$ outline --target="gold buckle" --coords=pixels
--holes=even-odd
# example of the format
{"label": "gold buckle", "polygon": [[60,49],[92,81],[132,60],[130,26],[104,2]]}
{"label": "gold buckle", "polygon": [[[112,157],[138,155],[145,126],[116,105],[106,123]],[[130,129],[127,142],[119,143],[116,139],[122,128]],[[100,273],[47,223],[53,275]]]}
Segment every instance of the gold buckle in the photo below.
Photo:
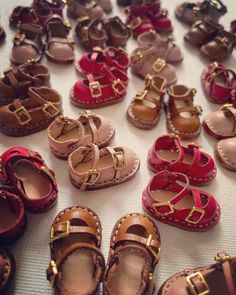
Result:
{"label": "gold buckle", "polygon": [[[155,210],[157,214],[163,215],[166,216],[173,213],[174,211],[174,207],[172,203],[169,202],[171,201],[167,201],[167,202],[160,203],[156,203],[152,204],[153,209]],[[169,209],[169,211],[165,213],[160,213],[157,209],[157,208],[162,207],[166,207],[166,205]]]}
{"label": "gold buckle", "polygon": [[112,159],[115,170],[120,170],[125,167],[125,163],[123,161],[123,164],[121,164],[119,163],[119,159],[116,157],[119,156],[119,155],[123,157],[124,160],[124,155],[123,151],[120,151],[112,153]]}
{"label": "gold buckle", "polygon": [[[205,210],[200,208],[193,207],[190,212],[186,219],[184,220],[189,223],[196,224],[202,219],[205,213]],[[199,220],[193,221],[190,219],[193,215],[193,214],[196,212],[201,214],[199,218],[197,219]]]}
{"label": "gold buckle", "polygon": [[13,40],[13,41],[16,45],[20,45],[25,39],[26,38],[25,34],[18,34],[20,35],[16,35]]}
{"label": "gold buckle", "polygon": [[146,89],[144,90],[143,90],[137,93],[135,97],[136,100],[142,100],[147,96],[148,90]]}
{"label": "gold buckle", "polygon": [[[48,116],[52,118],[58,114],[59,113],[59,109],[58,109],[50,102],[46,103],[45,103],[43,107],[42,108],[42,109]],[[52,114],[49,110],[51,107],[51,110],[53,110]]]}
{"label": "gold buckle", "polygon": [[158,74],[166,65],[166,64],[165,60],[164,60],[160,58],[158,58],[154,63],[152,66],[152,67]]}
{"label": "gold buckle", "polygon": [[202,107],[200,105],[196,105],[193,107],[195,107],[198,114],[201,115],[203,111]]}
{"label": "gold buckle", "polygon": [[193,27],[197,27],[203,23],[201,20],[196,21],[193,25]]}
{"label": "gold buckle", "polygon": [[137,17],[133,19],[130,24],[131,29],[134,30],[139,27],[142,23],[142,21],[140,17]]}
{"label": "gold buckle", "polygon": [[232,105],[234,104],[223,104],[225,105],[221,106],[220,110],[224,110],[229,108],[234,106]]}
{"label": "gold buckle", "polygon": [[85,26],[81,28],[81,30],[83,41],[88,41],[89,40],[88,27],[89,26]]}
{"label": "gold buckle", "polygon": [[[113,81],[112,86],[112,87],[115,92],[116,93],[120,95],[124,93],[126,90],[126,86],[123,81],[119,80],[121,79],[117,79]],[[121,89],[118,88],[118,85],[122,86],[121,87]]]}
{"label": "gold buckle", "polygon": [[149,273],[149,285],[147,295],[152,295],[154,294],[155,286],[153,275],[153,273]]}
{"label": "gold buckle", "polygon": [[[83,184],[88,185],[94,185],[97,181],[100,176],[100,172],[96,169],[90,169],[85,177],[83,181]],[[90,181],[89,180],[92,175],[95,175],[96,176],[94,180],[92,182]]]}
{"label": "gold buckle", "polygon": [[73,47],[75,46],[75,42],[73,40],[70,36],[67,36],[67,43]]}
{"label": "gold buckle", "polygon": [[56,235],[55,236],[55,231],[53,226],[51,227],[51,231],[50,236],[51,242],[52,242],[61,238],[63,238],[69,236],[70,232],[70,221],[66,221],[58,223],[56,225],[60,224],[62,225],[66,225],[66,231],[58,234]]}
{"label": "gold buckle", "polygon": [[153,239],[153,236],[150,234],[147,239],[146,246],[156,259],[158,261],[159,261],[160,255],[160,248],[157,249],[159,250],[157,254],[153,249],[152,250],[151,243]]}
{"label": "gold buckle", "polygon": [[229,261],[233,258],[229,255],[220,256],[218,253],[217,256],[214,257],[214,260],[217,262],[223,263],[227,261]]}
{"label": "gold buckle", "polygon": [[[21,107],[13,112],[18,121],[20,125],[25,125],[29,123],[32,119],[31,115],[28,112],[25,107],[21,106],[23,107]],[[25,119],[22,119],[22,116],[25,116]]]}
{"label": "gold buckle", "polygon": [[53,275],[51,279],[50,280],[51,287],[54,287],[56,276],[58,275],[58,271],[56,263],[54,260],[51,260],[50,263],[50,265],[52,269]]}
{"label": "gold buckle", "polygon": [[[210,293],[210,290],[208,285],[206,281],[201,272],[196,272],[186,277],[186,280],[189,288],[190,288],[194,295],[206,295]],[[198,278],[204,286],[206,290],[199,293],[196,289],[196,288],[193,282],[193,278]]]}
{"label": "gold buckle", "polygon": [[102,93],[101,87],[99,82],[97,81],[93,82],[90,82],[89,85],[90,90],[91,94],[92,97],[94,98],[101,97]]}

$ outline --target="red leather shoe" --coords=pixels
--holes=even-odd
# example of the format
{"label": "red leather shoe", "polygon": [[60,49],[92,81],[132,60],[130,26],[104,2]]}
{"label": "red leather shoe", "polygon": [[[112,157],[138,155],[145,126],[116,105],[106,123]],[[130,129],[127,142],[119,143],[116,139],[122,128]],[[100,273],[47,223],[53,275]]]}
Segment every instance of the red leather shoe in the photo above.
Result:
{"label": "red leather shoe", "polygon": [[54,172],[48,168],[39,153],[31,151],[26,148],[17,146],[7,150],[1,155],[0,180],[2,183],[10,185],[16,189],[25,206],[30,212],[37,213],[41,213],[47,211],[53,206],[54,206],[57,200],[57,193],[58,191],[56,182]]}
{"label": "red leather shoe", "polygon": [[105,50],[100,49],[102,48],[94,48],[92,52],[90,53],[85,53],[80,60],[75,62],[75,66],[78,72],[82,75],[87,75],[91,73],[94,75],[100,75],[103,66],[105,65],[109,67],[114,67],[121,71],[127,73],[127,72],[129,65],[129,60],[128,55],[124,50],[120,48],[109,47]]}
{"label": "red leather shoe", "polygon": [[207,231],[219,222],[221,212],[219,204],[213,196],[206,192],[190,188],[188,178],[186,175],[179,173],[173,173],[166,170],[158,173],[153,176],[143,193],[142,202],[144,210],[151,216],[159,221],[190,231]]}
{"label": "red leather shoe", "polygon": [[2,186],[0,189],[0,210],[1,220],[4,220],[4,222],[1,222],[0,231],[0,243],[8,243],[12,242],[16,240],[21,236],[22,236],[25,230],[27,222],[25,214],[24,205],[21,199],[11,187],[6,186]]}
{"label": "red leather shoe", "polygon": [[18,24],[35,24],[40,25],[40,21],[38,17],[32,7],[22,6],[16,6],[9,17],[9,21],[11,26],[16,27],[20,25]]}
{"label": "red leather shoe", "polygon": [[226,68],[223,64],[219,64],[218,62],[214,62],[210,64],[209,63],[208,67],[203,70],[201,78],[202,79],[203,87],[207,95],[208,99],[215,103],[220,104],[224,104],[236,100],[236,76],[235,72],[231,70]]}
{"label": "red leather shoe", "polygon": [[80,80],[75,83],[71,92],[71,99],[72,103],[81,108],[86,109],[97,108],[103,106],[113,104],[122,101],[124,98],[128,84],[128,79],[127,75],[123,72],[115,68],[108,69],[106,66],[101,66],[101,72],[102,76],[98,77],[94,77],[92,73],[88,75],[86,80]]}
{"label": "red leather shoe", "polygon": [[148,156],[148,162],[150,169],[156,172],[164,170],[181,173],[185,174],[189,179],[190,184],[197,186],[201,186],[209,184],[215,177],[217,173],[217,169],[214,161],[212,157],[206,153],[199,150],[199,146],[194,144],[190,144],[186,147],[182,146],[178,138],[178,136],[170,134],[159,137],[155,142],[153,146],[149,151]]}

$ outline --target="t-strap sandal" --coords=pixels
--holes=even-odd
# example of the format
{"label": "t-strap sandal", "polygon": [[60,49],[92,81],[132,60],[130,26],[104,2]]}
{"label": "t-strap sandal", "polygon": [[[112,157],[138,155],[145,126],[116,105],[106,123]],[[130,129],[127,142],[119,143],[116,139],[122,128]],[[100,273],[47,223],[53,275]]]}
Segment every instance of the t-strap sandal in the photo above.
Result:
{"label": "t-strap sandal", "polygon": [[1,245],[0,250],[0,294],[2,295],[7,294],[8,287],[9,288],[12,284],[12,283],[15,273],[15,260],[12,254],[5,248],[4,249]]}
{"label": "t-strap sandal", "polygon": [[229,69],[226,69],[225,66],[216,62],[214,62],[210,64],[203,70],[201,77],[203,85],[205,92],[207,95],[208,99],[215,103],[219,104],[223,104],[228,103],[235,100],[236,96],[236,94],[234,94],[234,90],[236,86],[236,76],[235,72]]}
{"label": "t-strap sandal", "polygon": [[207,231],[219,222],[220,218],[220,206],[214,197],[207,192],[189,188],[189,182],[188,178],[185,174],[169,172],[165,170],[157,173],[153,176],[143,194],[142,201],[144,210],[152,217],[161,222],[190,231]]}
{"label": "t-strap sandal", "polygon": [[49,266],[46,272],[47,278],[50,282],[52,289],[53,287],[58,295],[68,295],[79,294],[94,295],[96,292],[102,279],[105,267],[104,257],[101,251],[102,229],[99,217],[90,209],[78,206],[63,209],[55,218],[51,227],[50,239],[51,259]]}
{"label": "t-strap sandal", "polygon": [[70,154],[68,159],[69,163],[69,174],[72,184],[82,190],[93,190],[112,186],[123,183],[133,178],[137,174],[140,165],[140,161],[137,154],[133,151],[126,147],[106,147],[100,150],[96,145],[92,144],[86,147],[81,147]]}
{"label": "t-strap sandal", "polygon": [[133,294],[145,295],[148,294],[152,295],[155,291],[154,274],[155,268],[160,258],[160,254],[161,240],[158,228],[150,218],[142,214],[132,213],[124,216],[118,220],[113,230],[110,241],[110,251],[103,282],[103,290],[105,295],[120,294],[131,294],[131,289]]}
{"label": "t-strap sandal", "polygon": [[194,144],[195,143],[190,144],[186,147],[181,144],[177,136],[171,134],[162,136],[157,139],[152,147],[149,151],[148,156],[148,162],[150,169],[156,172],[166,170],[173,172],[177,172],[185,174],[189,178],[190,184],[197,186],[202,186],[210,183],[216,176],[217,170],[215,163],[212,157],[208,154],[200,150],[198,145]]}
{"label": "t-strap sandal", "polygon": [[153,76],[148,75],[145,79],[145,86],[144,90],[140,91],[136,95],[133,99],[129,107],[127,112],[128,118],[132,124],[138,128],[143,129],[150,129],[154,127],[158,124],[160,118],[163,98],[166,91],[166,80],[159,76]]}
{"label": "t-strap sandal", "polygon": [[78,147],[85,146],[92,143],[96,144],[100,148],[104,147],[109,145],[113,138],[115,134],[115,128],[113,124],[104,117],[88,111],[83,111],[77,120],[66,117],[60,116],[55,119],[47,129],[47,133],[50,147],[56,156],[62,159],[67,159],[70,153],[77,149]]}
{"label": "t-strap sandal", "polygon": [[[163,284],[160,289],[158,295],[183,295],[209,294],[220,295],[224,294],[231,295],[236,295],[236,257],[232,257],[224,251],[221,251],[214,257],[215,263],[211,265],[188,269],[182,271],[173,275],[167,280]],[[180,294],[178,290],[184,290],[184,293]]]}

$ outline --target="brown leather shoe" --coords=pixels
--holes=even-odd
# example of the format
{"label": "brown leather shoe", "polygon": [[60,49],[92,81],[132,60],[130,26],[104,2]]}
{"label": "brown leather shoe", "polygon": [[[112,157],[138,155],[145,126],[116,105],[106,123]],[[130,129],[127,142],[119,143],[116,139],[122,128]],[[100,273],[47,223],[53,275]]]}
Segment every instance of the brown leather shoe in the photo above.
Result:
{"label": "brown leather shoe", "polygon": [[123,216],[116,224],[111,235],[109,256],[104,277],[103,286],[104,295],[121,294],[125,295],[132,294],[144,295],[148,294],[152,295],[155,289],[154,280],[154,272],[156,265],[159,261],[161,238],[157,227],[150,218],[142,214],[134,213]]}
{"label": "brown leather shoe", "polygon": [[201,129],[201,124],[199,116],[202,112],[202,107],[193,104],[193,100],[195,93],[196,95],[196,90],[187,87],[183,85],[175,85],[170,88],[169,93],[169,100],[167,106],[167,127],[169,132],[177,134],[179,136],[183,139],[190,139],[199,136]]}
{"label": "brown leather shoe", "polygon": [[52,287],[56,290],[58,295],[67,295],[80,294],[93,295],[95,294],[102,279],[105,266],[104,258],[100,250],[102,237],[102,227],[98,216],[90,209],[78,206],[76,206],[67,208],[59,213],[54,220],[51,229],[50,241],[51,255],[51,261],[47,271],[47,278],[50,282]]}
{"label": "brown leather shoe", "polygon": [[215,259],[216,263],[209,266],[201,267],[189,270],[185,270],[170,277],[162,286],[157,295],[208,295],[236,295],[236,257],[231,257],[223,251],[218,253]]}
{"label": "brown leather shoe", "polygon": [[15,261],[13,255],[6,249],[2,247],[0,247],[0,294],[2,295],[6,294],[7,290],[12,282],[15,272]]}
{"label": "brown leather shoe", "polygon": [[16,68],[10,68],[4,72],[4,77],[0,79],[0,106],[11,103],[15,98],[24,97],[28,94],[28,88],[31,87],[37,86],[37,87],[45,85],[49,86],[50,75],[47,67],[41,64],[33,62],[34,61],[30,61],[21,65]]}
{"label": "brown leather shoe", "polygon": [[61,114],[61,96],[57,91],[52,89],[48,87],[43,86],[38,88],[35,87],[29,88],[28,95],[26,99],[22,100],[18,98],[14,100],[11,104],[0,107],[0,131],[5,134],[9,136],[22,136],[34,133],[41,130],[46,129],[49,125],[57,116]]}

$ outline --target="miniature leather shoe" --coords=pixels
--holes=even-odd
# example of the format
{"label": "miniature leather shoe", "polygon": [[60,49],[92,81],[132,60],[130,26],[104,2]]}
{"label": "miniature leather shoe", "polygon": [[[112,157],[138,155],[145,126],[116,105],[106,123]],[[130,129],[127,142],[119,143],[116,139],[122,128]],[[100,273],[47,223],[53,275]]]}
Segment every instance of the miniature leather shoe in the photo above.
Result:
{"label": "miniature leather shoe", "polygon": [[7,291],[10,286],[11,286],[15,273],[15,260],[13,256],[6,248],[0,247],[0,294],[2,295],[7,294]]}
{"label": "miniature leather shoe", "polygon": [[126,90],[128,85],[128,78],[126,74],[116,68],[112,68],[108,69],[105,65],[101,69],[102,76],[94,77],[93,74],[89,74],[86,80],[80,80],[74,84],[73,88],[71,92],[71,102],[77,106],[84,109],[90,109],[112,104],[117,103],[123,100],[126,94]]}
{"label": "miniature leather shoe", "polygon": [[166,80],[159,76],[152,76],[147,75],[145,79],[145,86],[144,90],[140,91],[136,95],[133,99],[129,107],[127,112],[128,118],[132,124],[138,128],[143,129],[150,129],[154,127],[158,124],[160,118],[163,98],[165,94],[166,90]]}
{"label": "miniature leather shoe", "polygon": [[77,187],[82,191],[85,190],[93,190],[112,186],[123,183],[133,178],[137,174],[140,165],[140,161],[136,153],[126,147],[106,147],[100,150],[96,145],[92,144],[86,147],[81,147],[70,154],[68,159],[69,165],[69,174],[72,184]]}
{"label": "miniature leather shoe", "polygon": [[61,64],[66,64],[70,63],[74,61],[74,43],[71,38],[68,34],[70,29],[60,16],[56,15],[53,15],[48,21],[46,25],[46,47],[45,52],[48,59],[53,62]]}
{"label": "miniature leather shoe", "polygon": [[16,189],[27,210],[34,213],[41,213],[47,211],[56,204],[58,190],[54,172],[50,169],[49,169],[39,153],[31,151],[26,148],[16,146],[5,151],[1,156],[1,173],[0,178],[2,183],[9,185],[15,189]]}
{"label": "miniature leather shoe", "polygon": [[157,139],[152,147],[149,151],[148,156],[148,162],[150,169],[156,172],[164,170],[167,170],[171,172],[176,172],[185,174],[189,179],[190,184],[197,186],[201,186],[209,184],[215,177],[217,173],[217,169],[214,161],[212,157],[208,154],[200,150],[198,145],[194,144],[195,143],[190,144],[186,147],[181,145],[179,138],[173,135],[164,135]]}
{"label": "miniature leather shoe", "polygon": [[104,28],[104,24],[103,20],[97,19],[92,21],[89,17],[85,16],[77,19],[77,24],[75,28],[75,34],[80,45],[86,49],[91,49],[92,51],[94,47],[97,47],[104,48],[107,40],[107,37],[106,32]]}
{"label": "miniature leather shoe", "polygon": [[236,108],[231,104],[225,104],[218,110],[210,113],[206,115],[203,125],[204,128],[207,133],[217,139],[224,139],[234,137],[236,136]]}
{"label": "miniature leather shoe", "polygon": [[222,104],[236,100],[236,94],[235,90],[236,84],[236,76],[235,72],[227,68],[222,64],[216,63],[218,62],[213,62],[206,67],[203,71],[201,77],[204,89],[208,99],[213,102],[218,104]]}
{"label": "miniature leather shoe", "polygon": [[[15,241],[21,237],[25,231],[27,222],[23,203],[16,191],[9,186],[2,186],[0,189],[0,203],[1,217],[0,236],[0,243],[2,244],[9,243]],[[2,175],[2,170],[0,172]]]}
{"label": "miniature leather shoe", "polygon": [[109,18],[109,19],[105,21],[104,27],[107,35],[107,44],[110,46],[117,47],[117,48],[121,47],[125,47],[128,39],[129,39],[130,35],[130,31],[126,25],[122,22],[120,18],[116,16],[117,17]]}
{"label": "miniature leather shoe", "polygon": [[105,267],[104,257],[101,251],[102,229],[99,217],[90,209],[78,206],[77,206],[67,208],[59,213],[54,220],[51,229],[50,240],[51,260],[48,268],[46,272],[47,278],[50,282],[52,289],[53,287],[58,295],[68,295],[79,294],[94,295],[96,292],[102,279]]}
{"label": "miniature leather shoe", "polygon": [[92,143],[96,144],[100,148],[101,148],[109,145],[113,138],[115,134],[115,126],[104,117],[100,116],[88,111],[83,111],[77,120],[66,117],[60,116],[55,119],[47,129],[47,133],[50,147],[55,155],[60,158],[65,159],[69,156],[69,154],[78,148],[78,147],[85,146]]}
{"label": "miniature leather shoe", "polygon": [[79,61],[75,62],[75,66],[78,72],[82,75],[94,74],[95,76],[99,76],[101,72],[103,66],[105,65],[109,67],[114,67],[125,73],[127,73],[127,72],[129,65],[129,60],[128,55],[124,50],[120,48],[109,47],[104,50],[100,48],[94,48],[92,52],[90,53],[85,53],[81,58]]}
{"label": "miniature leather shoe", "polygon": [[216,157],[217,157],[221,165],[227,169],[232,171],[236,172],[236,138],[227,138],[229,139],[224,139],[219,141],[216,145],[215,150]]}
{"label": "miniature leather shoe", "polygon": [[41,64],[31,61],[28,62],[23,64],[15,68],[10,68],[4,72],[4,77],[0,79],[0,106],[12,103],[13,100],[18,97],[24,97],[27,95],[29,87],[38,86],[49,85],[50,74],[47,67]]}
{"label": "miniature leather shoe", "polygon": [[152,178],[143,193],[142,200],[144,210],[152,217],[161,222],[190,231],[207,231],[219,222],[221,213],[219,204],[214,197],[207,192],[190,188],[188,178],[185,174],[169,172],[165,170],[157,173]]}
{"label": "miniature leather shoe", "polygon": [[206,57],[211,60],[216,61],[220,61],[225,58],[231,55],[236,44],[236,35],[233,34],[224,30],[222,30],[218,32],[218,33],[212,40],[205,44],[201,47],[200,52]]}
{"label": "miniature leather shoe", "polygon": [[162,38],[159,34],[154,31],[150,31],[139,35],[137,39],[137,40],[139,47],[155,47],[155,56],[161,58],[165,59],[167,63],[168,62],[171,63],[180,62],[183,60],[183,56],[180,48],[174,42],[172,37]]}
{"label": "miniature leather shoe", "polygon": [[172,276],[164,283],[158,293],[158,295],[184,295],[207,294],[222,295],[220,294],[235,295],[236,293],[236,283],[235,285],[236,277],[236,257],[232,257],[221,250],[217,255],[214,259],[215,259],[216,263],[208,266],[191,269],[187,269]]}
{"label": "miniature leather shoe", "polygon": [[174,84],[177,80],[175,69],[172,65],[168,64],[165,60],[159,57],[156,56],[159,56],[160,51],[155,47],[141,47],[136,49],[131,53],[130,62],[132,70],[133,73],[138,76],[142,78],[143,78],[147,75],[150,74],[151,76],[158,75],[166,79],[168,85]]}
{"label": "miniature leather shoe", "polygon": [[96,1],[90,0],[92,1],[84,0],[70,0],[72,1],[68,1],[67,8],[67,12],[68,16],[74,19],[77,19],[81,17],[87,16],[92,20],[96,20],[105,18],[104,17],[104,13],[102,8],[98,5]]}
{"label": "miniature leather shoe", "polygon": [[105,295],[118,294],[136,294],[143,295],[148,294],[153,295],[155,290],[154,275],[155,267],[159,261],[160,255],[161,240],[158,228],[150,218],[142,214],[132,213],[124,216],[118,220],[113,230],[110,241],[110,251],[103,282],[103,291]]}
{"label": "miniature leather shoe", "polygon": [[200,20],[202,21],[203,20],[208,17],[215,21],[216,22],[218,22],[221,16],[222,17],[225,13],[226,15],[227,10],[226,6],[219,0],[214,1],[208,0],[204,0],[204,1],[193,3],[189,2],[185,2],[177,6],[175,10],[175,14],[178,20],[186,24],[191,25]]}
{"label": "miniature leather shoe", "polygon": [[41,60],[43,54],[44,46],[44,45],[41,38],[43,34],[43,27],[39,25],[35,24],[21,24],[19,30],[19,34],[17,34],[13,40],[13,46],[10,59],[13,63],[17,64],[21,64],[31,60],[38,62]]}
{"label": "miniature leather shoe", "polygon": [[[33,0],[33,5],[32,5],[34,10],[37,14],[41,20],[43,24],[46,24],[48,18],[55,14],[62,16],[63,16],[63,9],[65,5],[64,1],[62,0],[54,0],[50,1],[46,0]],[[47,20],[45,17],[48,13]],[[43,17],[43,21],[42,19]]]}
{"label": "miniature leather shoe", "polygon": [[192,88],[189,88],[183,85],[175,85],[170,88],[168,93],[169,97],[168,102],[166,107],[167,115],[167,128],[170,133],[175,133],[183,139],[190,139],[198,137],[200,133],[202,128],[201,123],[199,116],[201,115],[202,111],[201,106],[193,104],[194,97],[196,93],[196,90]]}
{"label": "miniature leather shoe", "polygon": [[0,107],[0,131],[4,134],[10,136],[16,137],[28,135],[39,131],[47,128],[52,121],[59,115],[61,114],[61,96],[57,91],[52,89],[48,87],[43,86],[38,88],[34,87],[29,88],[28,97],[22,100],[18,98],[8,105]]}
{"label": "miniature leather shoe", "polygon": [[10,25],[16,28],[20,26],[18,25],[28,24],[32,24],[41,25],[40,21],[33,8],[32,7],[20,6],[16,6],[13,10],[9,18]]}
{"label": "miniature leather shoe", "polygon": [[207,43],[215,37],[219,32],[223,30],[223,26],[215,22],[210,19],[206,19],[203,21],[197,21],[197,22],[193,24],[192,28],[185,34],[184,39],[186,41],[190,44],[197,47],[201,47],[202,45]]}

